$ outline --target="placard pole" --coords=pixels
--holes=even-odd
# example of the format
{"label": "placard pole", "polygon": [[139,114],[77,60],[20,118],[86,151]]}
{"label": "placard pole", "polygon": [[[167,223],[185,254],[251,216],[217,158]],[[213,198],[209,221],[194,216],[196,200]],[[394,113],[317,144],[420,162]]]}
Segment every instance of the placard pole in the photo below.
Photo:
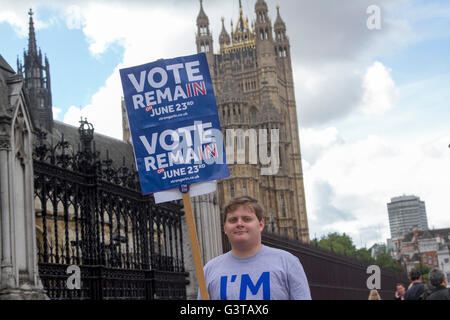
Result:
{"label": "placard pole", "polygon": [[204,276],[202,259],[201,258],[199,245],[196,227],[191,205],[190,194],[189,192],[185,193],[182,193],[182,195],[185,211],[186,218],[190,239],[191,246],[192,250],[194,263],[201,297],[202,300],[209,300],[206,284]]}

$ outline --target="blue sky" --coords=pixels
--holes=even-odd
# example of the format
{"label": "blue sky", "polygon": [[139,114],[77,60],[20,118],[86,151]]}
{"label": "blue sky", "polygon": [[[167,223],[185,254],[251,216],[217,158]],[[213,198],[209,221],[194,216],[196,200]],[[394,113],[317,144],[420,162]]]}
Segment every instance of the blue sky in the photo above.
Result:
{"label": "blue sky", "polygon": [[[52,95],[54,107],[66,109],[71,105],[83,106],[89,103],[92,96],[103,85],[106,79],[123,58],[123,48],[117,45],[112,46],[100,55],[95,56],[90,53],[86,37],[80,29],[69,29],[63,20],[53,18],[51,26],[36,31],[37,44],[47,56],[51,67]],[[23,49],[28,50],[28,35],[18,34],[18,29],[3,21],[0,25],[0,37],[8,44],[1,53],[14,69],[17,69],[16,63],[17,55],[23,64]],[[40,19],[47,20],[51,19],[57,13],[44,7],[38,11]],[[60,116],[58,120],[62,120],[63,112]]]}
{"label": "blue sky", "polygon": [[[290,42],[299,122],[310,236],[320,236],[334,231],[350,233],[356,244],[369,245],[389,237],[386,203],[393,197],[404,194],[415,194],[425,201],[430,226],[450,228],[450,210],[447,198],[450,185],[450,86],[450,4],[444,0],[348,0],[344,1],[320,0],[266,0],[272,21],[276,18],[275,4],[279,3],[281,15],[286,24]],[[97,131],[118,138],[122,135],[120,109],[121,87],[117,69],[160,59],[195,53],[195,23],[199,8],[199,0],[161,2],[134,0],[126,1],[82,0],[75,4],[64,1],[16,1],[0,0],[0,38],[2,42],[0,53],[15,70],[17,55],[22,59],[23,49],[27,47],[28,9],[33,7],[38,45],[49,58],[51,68],[53,103],[59,110],[57,119],[76,125],[81,113],[93,122]],[[204,9],[209,18],[217,52],[222,15],[229,33],[231,19],[236,22],[238,15],[238,1],[204,0]],[[374,4],[381,7],[381,30],[368,30],[366,7]],[[254,0],[243,0],[244,13],[251,21],[254,17]]]}

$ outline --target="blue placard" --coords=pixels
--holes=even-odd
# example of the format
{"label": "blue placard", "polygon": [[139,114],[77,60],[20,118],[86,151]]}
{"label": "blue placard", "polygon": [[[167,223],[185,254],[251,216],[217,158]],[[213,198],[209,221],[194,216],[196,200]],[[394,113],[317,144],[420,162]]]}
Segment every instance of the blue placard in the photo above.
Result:
{"label": "blue placard", "polygon": [[207,61],[205,53],[163,60],[120,70],[126,108],[140,181],[143,195],[170,189],[177,188],[181,185],[221,179],[229,176],[217,107]]}

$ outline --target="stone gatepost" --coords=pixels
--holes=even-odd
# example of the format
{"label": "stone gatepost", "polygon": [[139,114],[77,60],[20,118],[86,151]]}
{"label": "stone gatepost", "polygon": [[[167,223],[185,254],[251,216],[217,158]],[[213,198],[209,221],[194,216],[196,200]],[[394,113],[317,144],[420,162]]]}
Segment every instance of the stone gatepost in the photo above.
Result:
{"label": "stone gatepost", "polygon": [[[222,241],[221,228],[220,211],[218,203],[218,199],[217,190],[215,192],[191,198],[192,205],[199,242],[201,257],[204,265],[213,258],[222,254]],[[182,220],[183,236],[183,250],[185,271],[189,273],[189,283],[186,288],[187,300],[196,300],[198,296],[198,283],[193,259],[191,246],[185,217],[184,215]]]}
{"label": "stone gatepost", "polygon": [[0,259],[0,299],[48,299],[39,280],[37,263],[35,221],[32,146],[32,122],[26,106],[27,101],[25,97],[23,87],[24,83],[22,76],[16,75],[0,54]]}

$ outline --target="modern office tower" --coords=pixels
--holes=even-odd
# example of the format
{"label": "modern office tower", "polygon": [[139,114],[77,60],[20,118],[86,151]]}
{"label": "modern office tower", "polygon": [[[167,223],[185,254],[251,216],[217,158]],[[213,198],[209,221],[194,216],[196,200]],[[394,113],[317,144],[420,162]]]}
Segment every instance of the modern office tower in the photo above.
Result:
{"label": "modern office tower", "polygon": [[396,238],[404,233],[411,232],[415,227],[419,230],[428,230],[428,225],[424,201],[421,201],[420,198],[412,195],[408,196],[402,195],[404,196],[395,197],[391,198],[391,202],[387,204],[391,234],[391,238]]}

